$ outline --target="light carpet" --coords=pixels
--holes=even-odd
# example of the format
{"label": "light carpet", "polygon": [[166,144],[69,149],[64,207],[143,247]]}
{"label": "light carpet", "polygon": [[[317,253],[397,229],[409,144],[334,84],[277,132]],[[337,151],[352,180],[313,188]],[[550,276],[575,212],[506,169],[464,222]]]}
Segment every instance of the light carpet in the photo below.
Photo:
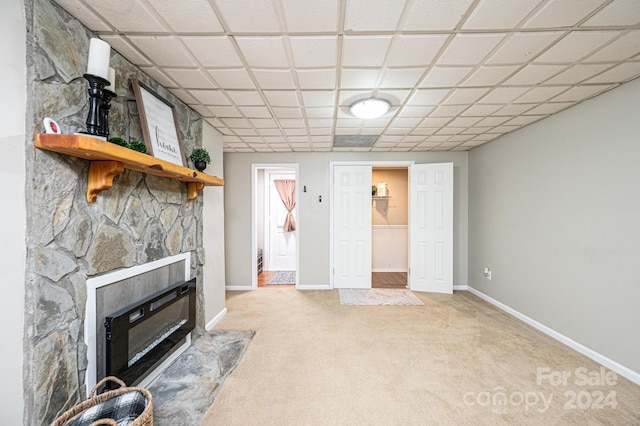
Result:
{"label": "light carpet", "polygon": [[295,284],[296,278],[296,271],[276,271],[270,279],[266,284],[269,285],[288,285]]}
{"label": "light carpet", "polygon": [[[600,365],[467,292],[458,290],[452,295],[416,293],[425,306],[363,306],[356,308],[339,304],[338,291],[298,291],[292,287],[262,288],[247,292],[228,292],[226,302],[228,312],[215,327],[221,329],[256,330],[256,334],[239,365],[224,383],[199,426],[304,425],[588,425],[640,425],[640,387],[618,375],[613,383],[582,384],[575,372],[600,375]],[[565,384],[550,381],[566,373],[571,374]],[[599,392],[615,401],[617,405],[605,404]],[[573,401],[573,393],[581,398]]]}
{"label": "light carpet", "polygon": [[339,289],[340,305],[423,305],[425,304],[408,289]]}

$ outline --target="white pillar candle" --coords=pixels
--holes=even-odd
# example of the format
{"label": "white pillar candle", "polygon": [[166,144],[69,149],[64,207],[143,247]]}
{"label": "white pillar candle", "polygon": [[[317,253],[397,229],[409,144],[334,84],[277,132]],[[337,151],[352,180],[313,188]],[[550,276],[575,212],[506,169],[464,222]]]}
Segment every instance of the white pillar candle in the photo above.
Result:
{"label": "white pillar candle", "polygon": [[108,69],[108,78],[109,84],[104,88],[106,89],[115,92],[115,82],[116,84],[115,72],[114,68],[110,67]]}
{"label": "white pillar candle", "polygon": [[111,49],[109,44],[100,39],[92,38],[90,41],[89,56],[88,60],[87,73],[104,79],[108,79],[108,72],[110,60],[110,51]]}

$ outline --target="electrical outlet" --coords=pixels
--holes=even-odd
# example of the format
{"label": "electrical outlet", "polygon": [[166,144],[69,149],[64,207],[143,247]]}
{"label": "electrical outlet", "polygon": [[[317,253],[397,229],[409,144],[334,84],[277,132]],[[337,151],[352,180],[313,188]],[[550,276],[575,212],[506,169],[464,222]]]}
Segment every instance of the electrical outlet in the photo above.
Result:
{"label": "electrical outlet", "polygon": [[483,273],[486,279],[491,280],[492,280],[492,272],[490,268],[486,267],[485,266]]}

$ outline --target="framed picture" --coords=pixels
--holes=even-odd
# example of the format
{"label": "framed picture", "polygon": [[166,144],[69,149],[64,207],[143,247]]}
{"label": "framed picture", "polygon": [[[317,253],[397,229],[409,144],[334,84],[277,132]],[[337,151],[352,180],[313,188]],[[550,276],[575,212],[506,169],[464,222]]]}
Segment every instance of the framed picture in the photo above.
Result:
{"label": "framed picture", "polygon": [[159,96],[146,85],[137,80],[133,80],[133,87],[140,117],[144,141],[147,148],[147,153],[157,158],[182,166],[186,167],[187,165],[178,124],[177,116],[175,107],[167,101]]}

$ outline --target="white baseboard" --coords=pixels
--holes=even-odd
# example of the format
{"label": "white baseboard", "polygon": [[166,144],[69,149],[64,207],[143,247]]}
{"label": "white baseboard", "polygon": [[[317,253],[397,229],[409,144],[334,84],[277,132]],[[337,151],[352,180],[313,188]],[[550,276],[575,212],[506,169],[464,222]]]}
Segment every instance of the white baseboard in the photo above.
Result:
{"label": "white baseboard", "polygon": [[227,285],[229,286],[225,286],[225,290],[228,291],[249,291],[253,290],[252,286],[251,285],[245,286],[231,285]]}
{"label": "white baseboard", "polygon": [[467,287],[468,291],[533,327],[595,361],[635,383],[640,385],[640,373],[636,372],[625,366],[589,348],[529,317],[477,290],[471,287]]}
{"label": "white baseboard", "polygon": [[453,290],[456,291],[468,291],[469,289],[468,285],[466,284],[460,284],[456,285],[453,285]]}
{"label": "white baseboard", "polygon": [[217,314],[212,320],[207,323],[205,327],[206,331],[209,331],[225,316],[227,312],[227,308],[225,307],[222,311]]}
{"label": "white baseboard", "polygon": [[406,273],[407,271],[407,269],[397,268],[372,268],[371,272],[375,273],[376,272],[383,272],[402,273]]}
{"label": "white baseboard", "polygon": [[297,286],[297,290],[332,290],[331,286],[327,284],[328,285],[303,285],[305,286],[299,285]]}

